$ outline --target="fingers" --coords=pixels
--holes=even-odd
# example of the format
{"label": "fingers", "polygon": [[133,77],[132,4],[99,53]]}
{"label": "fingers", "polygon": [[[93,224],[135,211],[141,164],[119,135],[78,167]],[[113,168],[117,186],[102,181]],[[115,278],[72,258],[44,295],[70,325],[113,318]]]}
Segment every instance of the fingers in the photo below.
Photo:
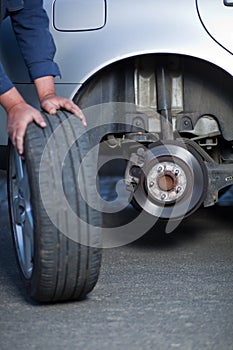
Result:
{"label": "fingers", "polygon": [[19,135],[15,137],[15,146],[19,154],[20,155],[22,156],[24,152],[24,140],[25,130],[22,136]]}
{"label": "fingers", "polygon": [[69,111],[76,116],[81,120],[83,125],[86,126],[87,126],[86,119],[83,113],[79,107],[71,101],[68,100],[68,102],[66,101],[63,108],[64,108],[68,111]]}
{"label": "fingers", "polygon": [[48,98],[46,99],[41,102],[41,106],[47,113],[52,114],[56,114],[57,111],[60,107],[61,106],[57,103],[56,102],[55,97],[51,97],[53,98]]}
{"label": "fingers", "polygon": [[62,97],[56,96],[48,96],[41,101],[41,106],[44,110],[50,114],[54,114],[61,108],[65,109],[65,110],[70,112],[79,118],[84,126],[87,126],[86,119],[83,113],[79,107],[71,100]]}
{"label": "fingers", "polygon": [[46,123],[44,119],[41,114],[42,113],[37,112],[33,117],[33,121],[39,126],[42,128],[45,128],[46,127]]}
{"label": "fingers", "polygon": [[17,150],[20,156],[21,155],[22,157],[24,150],[24,138],[26,130],[27,125],[25,124],[20,124],[22,125],[18,125],[17,128],[13,125],[11,125],[8,129],[8,133],[12,143]]}
{"label": "fingers", "polygon": [[31,122],[35,122],[38,125],[43,128],[47,126],[40,112],[32,107],[24,104],[23,108],[18,108],[12,112],[8,114],[8,122],[7,129],[8,133],[13,145],[15,146],[20,156],[21,155],[22,156],[24,152],[24,139],[27,127]]}

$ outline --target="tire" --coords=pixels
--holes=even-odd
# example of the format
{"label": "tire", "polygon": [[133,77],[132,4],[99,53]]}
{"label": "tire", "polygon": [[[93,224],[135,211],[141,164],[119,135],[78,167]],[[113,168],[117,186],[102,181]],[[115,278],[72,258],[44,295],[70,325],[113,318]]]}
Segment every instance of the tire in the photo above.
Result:
{"label": "tire", "polygon": [[[43,130],[34,124],[30,124],[26,132],[25,141],[24,161],[19,157],[14,147],[10,144],[8,172],[8,191],[10,218],[14,245],[20,274],[28,295],[33,299],[40,302],[52,302],[83,299],[95,286],[99,275],[101,260],[101,213],[91,208],[83,198],[80,192],[80,185],[85,190],[87,198],[91,201],[96,201],[95,194],[96,178],[93,182],[93,160],[81,168],[81,175],[79,174],[80,166],[85,155],[90,149],[89,139],[86,133],[79,137],[83,127],[78,119],[67,113],[59,111],[55,116],[43,115],[48,126]],[[61,185],[64,191],[65,198],[71,209],[76,214],[77,220],[69,220],[69,216],[66,208],[62,207],[63,203],[59,195]],[[76,140],[71,148],[69,142],[72,138]],[[59,176],[59,168],[62,168],[62,176]],[[67,153],[64,160],[61,155]],[[60,226],[65,227],[65,231],[61,230]],[[53,144],[48,143],[52,138]],[[56,217],[57,223],[52,218]],[[43,194],[43,188],[47,190]],[[59,127],[60,132],[56,133]],[[42,168],[41,163],[45,164]]]}

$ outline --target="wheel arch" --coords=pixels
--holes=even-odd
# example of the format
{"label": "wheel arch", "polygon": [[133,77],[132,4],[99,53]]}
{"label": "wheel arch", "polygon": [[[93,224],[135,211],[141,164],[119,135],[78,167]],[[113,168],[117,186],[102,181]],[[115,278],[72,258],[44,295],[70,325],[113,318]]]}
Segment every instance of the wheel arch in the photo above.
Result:
{"label": "wheel arch", "polygon": [[[132,62],[150,57],[158,58],[156,57],[176,58],[180,59],[184,64],[183,72],[185,83],[184,89],[188,92],[184,93],[185,103],[185,110],[193,112],[193,117],[195,122],[203,115],[207,114],[215,116],[219,124],[222,134],[227,141],[233,140],[233,103],[231,97],[231,93],[233,89],[233,82],[232,75],[227,71],[221,67],[205,59],[196,56],[192,56],[185,54],[167,52],[144,52],[126,56],[117,60],[106,62],[85,76],[82,83],[77,88],[72,97],[75,102],[79,103],[83,96],[95,81],[108,78],[111,80],[110,75],[114,75],[114,72],[119,72],[119,67],[132,67]],[[98,101],[93,101],[91,105],[98,104]],[[81,103],[81,107],[89,107],[87,105]],[[195,104],[198,104],[198,108],[194,112]],[[135,102],[131,100],[126,102]],[[109,102],[105,100],[104,102]]]}

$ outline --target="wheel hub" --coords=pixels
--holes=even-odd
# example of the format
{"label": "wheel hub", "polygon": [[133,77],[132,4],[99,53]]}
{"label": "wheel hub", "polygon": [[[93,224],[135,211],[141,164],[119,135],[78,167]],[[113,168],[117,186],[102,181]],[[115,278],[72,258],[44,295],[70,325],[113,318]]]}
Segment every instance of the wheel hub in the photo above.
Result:
{"label": "wheel hub", "polygon": [[146,182],[147,184],[148,193],[151,198],[164,203],[171,203],[177,200],[182,196],[185,191],[187,184],[187,178],[185,173],[183,169],[179,165],[172,162],[162,162],[152,167],[148,174]]}
{"label": "wheel hub", "polygon": [[206,167],[202,159],[195,149],[190,146],[187,148],[183,143],[176,141],[172,141],[165,144],[158,143],[145,151],[144,162],[141,167],[140,176],[137,181],[137,186],[133,188],[133,199],[142,209],[155,216],[167,219],[177,219],[188,215],[195,211],[201,204],[204,200],[208,183],[208,175]]}

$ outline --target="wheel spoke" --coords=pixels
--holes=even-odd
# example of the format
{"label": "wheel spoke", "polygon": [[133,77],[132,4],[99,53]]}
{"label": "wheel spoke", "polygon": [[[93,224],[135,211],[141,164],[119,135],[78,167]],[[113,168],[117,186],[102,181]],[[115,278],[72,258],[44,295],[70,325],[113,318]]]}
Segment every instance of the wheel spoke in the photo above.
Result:
{"label": "wheel spoke", "polygon": [[26,221],[23,229],[23,246],[24,252],[23,250],[24,260],[24,265],[25,275],[26,273],[29,277],[31,273],[33,265],[32,266],[33,252],[33,242],[31,234],[30,225],[25,224],[29,221]]}

